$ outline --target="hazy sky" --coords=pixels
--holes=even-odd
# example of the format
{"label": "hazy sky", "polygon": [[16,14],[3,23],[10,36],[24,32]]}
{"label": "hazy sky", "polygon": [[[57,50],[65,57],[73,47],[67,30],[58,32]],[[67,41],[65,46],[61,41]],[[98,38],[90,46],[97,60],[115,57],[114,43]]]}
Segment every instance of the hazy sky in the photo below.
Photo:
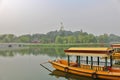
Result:
{"label": "hazy sky", "polygon": [[26,34],[41,33],[46,33],[50,31],[59,30],[60,28],[60,22],[63,22],[65,30],[78,31],[82,29],[84,31],[90,33],[94,33],[92,34],[98,35],[106,33],[110,34],[111,33],[118,35],[120,35],[120,0],[0,0],[0,34],[8,34],[10,33],[18,35]]}

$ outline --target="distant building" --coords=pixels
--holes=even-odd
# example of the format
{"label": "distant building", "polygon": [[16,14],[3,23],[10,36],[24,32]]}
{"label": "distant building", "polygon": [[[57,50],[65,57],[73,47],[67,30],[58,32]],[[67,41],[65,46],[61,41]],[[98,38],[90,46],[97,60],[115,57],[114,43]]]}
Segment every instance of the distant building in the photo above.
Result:
{"label": "distant building", "polygon": [[62,21],[61,24],[60,31],[64,31],[64,27]]}
{"label": "distant building", "polygon": [[39,43],[41,42],[37,40],[33,40],[32,43]]}

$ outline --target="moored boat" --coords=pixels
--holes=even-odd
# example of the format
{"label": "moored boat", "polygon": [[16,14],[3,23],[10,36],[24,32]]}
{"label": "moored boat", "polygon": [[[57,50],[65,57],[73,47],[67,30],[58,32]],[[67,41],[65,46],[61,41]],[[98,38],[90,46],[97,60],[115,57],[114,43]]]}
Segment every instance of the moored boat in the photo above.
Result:
{"label": "moored boat", "polygon": [[[113,61],[112,57],[113,49],[111,48],[105,48],[101,47],[103,48],[70,48],[66,50],[64,50],[64,51],[67,56],[67,60],[61,59],[59,59],[52,61],[51,60],[49,61],[55,69],[69,73],[76,74],[76,75],[80,75],[94,78],[106,79],[113,80],[119,80],[120,76],[120,69],[118,68],[113,68]],[[86,61],[84,62],[87,62],[83,64],[81,61],[81,57],[84,56],[86,57]],[[100,65],[100,58],[101,58],[104,57],[104,65]],[[72,62],[70,58],[72,56],[76,56],[76,61]],[[95,61],[94,58],[95,57],[97,58],[97,64],[95,65],[94,66],[94,61]],[[110,64],[108,66],[108,57],[110,58],[109,61]],[[90,63],[89,61],[90,59]]]}
{"label": "moored boat", "polygon": [[114,49],[114,53],[112,54],[114,59],[120,59],[120,44],[111,44],[111,47]]}

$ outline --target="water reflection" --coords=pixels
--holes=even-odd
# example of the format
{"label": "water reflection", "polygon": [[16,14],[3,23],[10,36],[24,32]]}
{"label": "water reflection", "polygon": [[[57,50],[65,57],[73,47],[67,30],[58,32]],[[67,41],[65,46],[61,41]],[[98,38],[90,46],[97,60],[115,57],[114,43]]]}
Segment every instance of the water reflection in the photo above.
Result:
{"label": "water reflection", "polygon": [[61,77],[66,78],[68,80],[94,80],[92,78],[88,77],[80,76],[72,74],[67,73],[62,71],[56,70],[53,71],[53,72],[48,75],[54,76],[58,79]]}
{"label": "water reflection", "polygon": [[66,57],[64,53],[64,49],[67,49],[65,48],[44,48],[36,47],[34,48],[24,48],[13,50],[0,50],[0,80],[93,80],[90,78],[84,77],[70,74],[59,71],[54,70],[54,68],[50,65],[52,64],[44,64],[44,66],[45,66],[54,72],[52,72],[52,73],[48,71],[41,66],[40,67],[40,63],[46,62],[46,61],[60,57],[60,58],[64,58]]}
{"label": "water reflection", "polygon": [[8,57],[12,57],[18,55],[16,54],[23,55],[37,55],[35,56],[40,55],[47,55],[51,57],[62,57],[60,58],[65,57],[64,50],[66,48],[42,48],[36,47],[34,48],[25,48],[14,50],[0,50],[0,56]]}

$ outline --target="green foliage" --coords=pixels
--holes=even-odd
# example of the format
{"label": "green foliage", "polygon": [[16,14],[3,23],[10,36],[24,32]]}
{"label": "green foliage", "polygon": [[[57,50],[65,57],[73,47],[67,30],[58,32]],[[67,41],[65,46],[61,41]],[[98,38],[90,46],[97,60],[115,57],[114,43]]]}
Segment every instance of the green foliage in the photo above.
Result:
{"label": "green foliage", "polygon": [[12,34],[3,34],[5,35],[0,35],[0,41],[1,43],[8,42],[15,42],[16,36],[15,36]]}
{"label": "green foliage", "polygon": [[109,37],[109,41],[112,42],[120,42],[120,36],[114,35],[115,34],[110,34]]}
{"label": "green foliage", "polygon": [[109,38],[108,34],[103,34],[105,35],[100,35],[98,38],[98,42],[101,43],[109,43]]}
{"label": "green foliage", "polygon": [[13,42],[28,43],[37,43],[50,44],[48,43],[52,44],[50,43],[63,44],[69,44],[84,43],[105,43],[116,42],[120,42],[120,36],[112,34],[108,35],[109,34],[105,34],[97,36],[96,36],[92,34],[88,34],[87,32],[83,32],[82,30],[73,32],[69,31],[62,30],[58,31],[57,30],[55,31],[51,31],[46,34],[37,34],[29,35],[31,34],[25,35],[18,36],[18,37],[12,34],[8,34],[0,35],[0,43],[8,43]]}
{"label": "green foliage", "polygon": [[59,43],[62,44],[64,42],[63,37],[59,36],[57,36],[55,40],[55,41],[58,45]]}
{"label": "green foliage", "polygon": [[29,43],[31,38],[31,36],[29,35],[21,35],[23,36],[19,36],[17,39],[17,42]]}

